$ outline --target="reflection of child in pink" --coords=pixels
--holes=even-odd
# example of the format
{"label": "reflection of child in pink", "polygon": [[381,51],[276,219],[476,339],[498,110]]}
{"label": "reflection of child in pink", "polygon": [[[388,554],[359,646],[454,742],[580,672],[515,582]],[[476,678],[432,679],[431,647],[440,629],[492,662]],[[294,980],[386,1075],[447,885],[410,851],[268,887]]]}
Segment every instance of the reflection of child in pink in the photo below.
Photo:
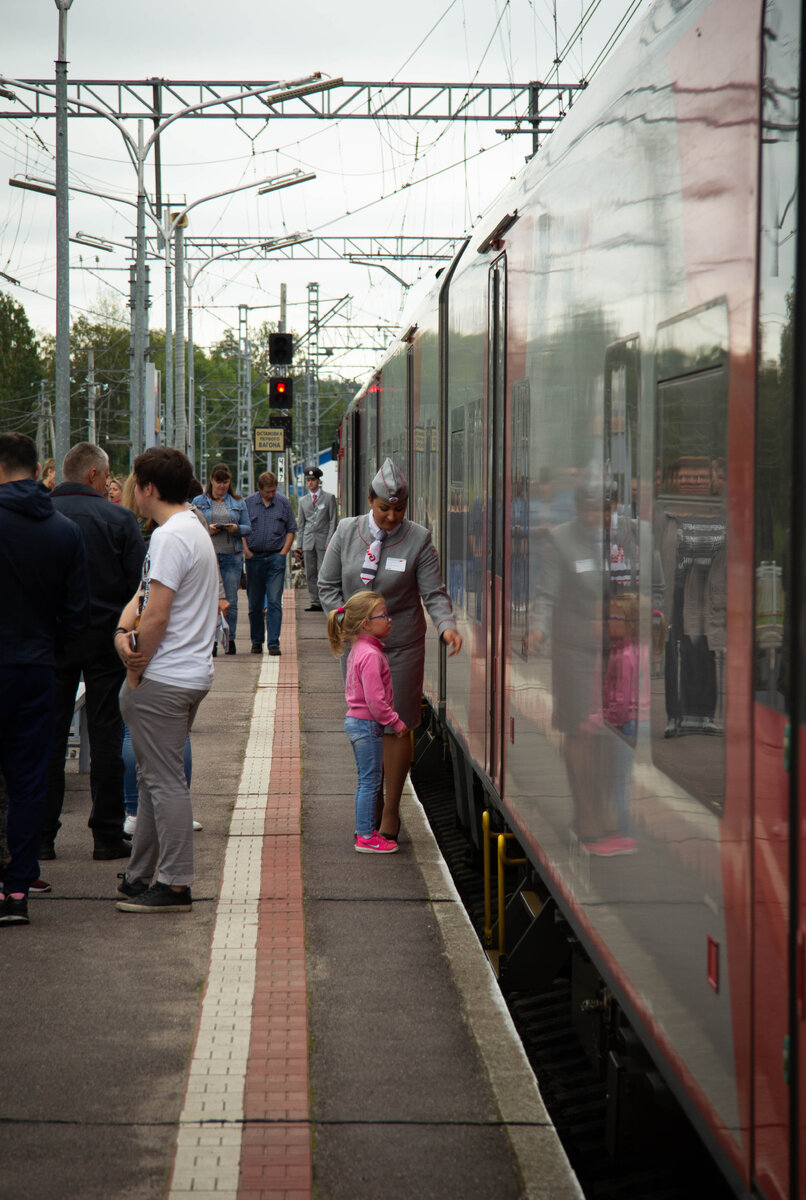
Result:
{"label": "reflection of child in pink", "polygon": [[[638,597],[632,593],[611,598],[608,627],[609,653],[602,691],[604,721],[623,735],[613,739],[612,778],[612,797],[619,830],[598,843],[594,852],[603,856],[633,853],[636,848],[629,811],[630,787],[639,714],[639,679],[642,673],[642,653],[638,638]],[[648,670],[644,670],[643,696],[648,702]]]}

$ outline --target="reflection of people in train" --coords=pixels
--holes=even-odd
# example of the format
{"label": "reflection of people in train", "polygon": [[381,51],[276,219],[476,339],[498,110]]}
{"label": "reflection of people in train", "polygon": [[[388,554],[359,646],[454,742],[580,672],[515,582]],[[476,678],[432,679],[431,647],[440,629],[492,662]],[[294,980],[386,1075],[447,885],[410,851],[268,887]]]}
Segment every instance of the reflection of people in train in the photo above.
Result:
{"label": "reflection of people in train", "polygon": [[449,557],[449,595],[455,606],[462,606],[465,588],[464,583],[466,544],[466,516],[463,488],[451,487],[448,523]]}
{"label": "reflection of people in train", "polygon": [[551,646],[554,727],[563,734],[563,753],[574,805],[576,833],[594,851],[604,832],[602,797],[610,791],[607,746],[610,735],[602,726],[600,709],[602,636],[602,603],[604,572],[603,483],[600,471],[590,466],[580,477],[576,490],[577,517],[553,529],[541,562],[534,609],[534,626],[529,635],[529,649],[538,648],[550,634]]}
{"label": "reflection of people in train", "polygon": [[[664,613],[668,627],[665,670],[665,683],[667,718],[665,737],[694,733],[719,734],[723,731],[714,721],[718,698],[716,657],[708,639],[718,635],[712,621],[724,621],[724,611],[721,617],[708,616],[711,611],[709,575],[720,551],[725,546],[725,517],[721,502],[725,478],[723,460],[711,461],[702,455],[679,458],[668,470],[666,489],[682,497],[697,497],[689,511],[664,511],[658,527],[661,557],[665,579],[674,583],[665,596]],[[716,499],[719,507],[707,502]],[[712,581],[718,590],[715,574]]]}
{"label": "reflection of people in train", "polygon": [[512,606],[514,612],[519,613],[524,611],[528,603],[528,561],[529,547],[528,532],[529,508],[527,492],[529,483],[525,476],[520,476],[515,481],[512,494],[510,511],[512,532],[511,539],[511,572]]}
{"label": "reflection of people in train", "polygon": [[604,857],[633,853],[636,847],[629,810],[630,790],[639,713],[639,678],[644,675],[640,692],[643,705],[648,705],[648,687],[647,670],[642,671],[642,659],[638,633],[639,603],[635,592],[612,596],[609,607],[608,624],[609,650],[602,685],[602,706],[604,720],[622,736],[612,739],[612,787],[611,796],[617,829],[598,844],[596,852]]}
{"label": "reflection of people in train", "polygon": [[[574,520],[576,510],[573,498],[569,493],[558,495],[553,470],[545,466],[540,469],[533,497],[529,506],[529,535],[528,584],[537,594],[540,590],[540,574],[547,554],[551,552],[551,534],[558,525]],[[541,631],[542,639],[533,637],[527,629],[522,641],[522,651],[525,657],[530,648],[539,647],[544,654],[549,650],[550,630]],[[532,625],[531,614],[527,619],[528,627]]]}

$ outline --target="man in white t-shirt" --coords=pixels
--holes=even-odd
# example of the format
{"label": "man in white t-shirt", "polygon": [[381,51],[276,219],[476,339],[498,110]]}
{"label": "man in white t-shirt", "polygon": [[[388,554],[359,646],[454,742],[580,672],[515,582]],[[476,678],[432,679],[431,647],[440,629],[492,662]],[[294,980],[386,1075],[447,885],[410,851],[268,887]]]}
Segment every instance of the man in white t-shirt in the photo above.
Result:
{"label": "man in white t-shirt", "polygon": [[152,535],[139,590],[123,611],[114,644],[128,671],[120,695],[120,711],[129,730],[137,761],[139,793],[138,817],[129,864],[118,889],[118,910],[138,913],[189,912],[192,906],[190,886],[193,881],[193,816],[183,763],[184,746],[198,708],[214,678],[212,655],[218,608],[218,577],[216,556],[208,534],[185,504],[192,475],[191,463],[180,450],[156,446],[134,459],[135,497],[142,516],[153,519],[158,527]]}

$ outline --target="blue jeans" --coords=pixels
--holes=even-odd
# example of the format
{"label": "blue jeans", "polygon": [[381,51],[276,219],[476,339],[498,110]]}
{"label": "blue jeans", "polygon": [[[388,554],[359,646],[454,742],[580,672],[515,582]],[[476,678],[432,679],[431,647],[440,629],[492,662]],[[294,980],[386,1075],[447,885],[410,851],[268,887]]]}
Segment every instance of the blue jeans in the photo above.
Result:
{"label": "blue jeans", "polygon": [[226,616],[231,641],[235,640],[236,635],[238,607],[238,591],[242,570],[243,554],[218,554],[217,557],[226,597],[229,607]]}
{"label": "blue jeans", "polygon": [[[128,728],[124,723],[123,728],[122,755],[124,766],[124,808],[127,816],[137,816],[139,797],[137,775],[137,763]],[[184,749],[184,770],[188,789],[191,785],[192,771],[192,754],[190,737],[188,734]]]}
{"label": "blue jeans", "polygon": [[355,796],[356,834],[368,838],[374,832],[376,801],[382,778],[384,728],[375,721],[346,716],[344,727],[353,749],[358,773],[358,784]]}
{"label": "blue jeans", "polygon": [[279,647],[282,619],[282,596],[286,566],[286,557],[278,552],[262,556],[254,556],[246,561],[247,587],[251,643],[262,646],[264,640],[263,627],[263,609],[266,608],[266,634],[268,647]]}

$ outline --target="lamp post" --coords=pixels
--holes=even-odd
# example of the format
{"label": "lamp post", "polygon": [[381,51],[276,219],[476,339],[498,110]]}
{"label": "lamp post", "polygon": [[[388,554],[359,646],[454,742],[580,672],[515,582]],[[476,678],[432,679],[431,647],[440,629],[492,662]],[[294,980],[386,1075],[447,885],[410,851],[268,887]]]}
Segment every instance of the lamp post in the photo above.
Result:
{"label": "lamp post", "polygon": [[56,260],[57,284],[55,365],[55,443],[54,452],[57,482],[61,480],[61,465],[70,446],[70,357],[69,238],[68,153],[67,67],[66,52],[67,30],[67,13],[74,0],[55,0],[59,14],[58,31],[58,54],[55,66],[56,116],[56,228],[57,250]]}

